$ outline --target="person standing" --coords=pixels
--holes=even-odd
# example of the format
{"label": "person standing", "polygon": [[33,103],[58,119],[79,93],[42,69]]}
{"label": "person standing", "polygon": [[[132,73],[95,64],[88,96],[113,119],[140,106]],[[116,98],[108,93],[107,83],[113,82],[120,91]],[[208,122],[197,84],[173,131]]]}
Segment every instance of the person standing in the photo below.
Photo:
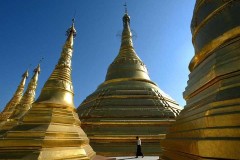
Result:
{"label": "person standing", "polygon": [[142,156],[143,159],[144,156],[141,150],[141,140],[138,136],[136,137],[137,141],[137,147],[136,158],[138,158],[138,156]]}

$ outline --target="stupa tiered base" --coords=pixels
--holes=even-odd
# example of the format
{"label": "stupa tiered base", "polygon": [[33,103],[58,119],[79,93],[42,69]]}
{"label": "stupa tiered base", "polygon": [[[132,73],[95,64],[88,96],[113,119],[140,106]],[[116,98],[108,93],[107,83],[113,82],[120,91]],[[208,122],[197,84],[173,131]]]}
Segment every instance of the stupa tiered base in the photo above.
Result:
{"label": "stupa tiered base", "polygon": [[0,139],[0,159],[41,159],[45,160],[56,159],[83,159],[83,160],[91,158],[96,154],[89,145],[89,141],[86,135],[80,127],[80,122],[74,110],[75,109],[59,106],[52,107],[54,106],[38,103],[34,103],[32,108],[25,116],[21,124],[5,133],[4,139]]}
{"label": "stupa tiered base", "polygon": [[[161,128],[163,133],[172,121],[166,122],[168,121],[146,121],[142,120],[138,121],[134,120],[118,120],[120,121],[115,120],[114,122],[109,122],[105,121],[88,123],[82,126],[85,131],[89,133],[90,144],[98,154],[110,157],[115,156],[134,156],[136,152],[136,133],[142,133],[137,136],[141,137],[142,145],[142,150],[145,155],[158,155],[162,152],[159,150],[160,140],[165,138],[165,134],[157,134]],[[158,126],[166,126],[164,127],[160,127]]]}

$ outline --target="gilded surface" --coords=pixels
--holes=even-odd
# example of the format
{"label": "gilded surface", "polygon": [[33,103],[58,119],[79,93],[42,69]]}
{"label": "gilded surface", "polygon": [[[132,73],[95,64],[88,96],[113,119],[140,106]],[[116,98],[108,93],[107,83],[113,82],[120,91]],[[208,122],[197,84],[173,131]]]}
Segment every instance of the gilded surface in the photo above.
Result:
{"label": "gilded surface", "polygon": [[32,160],[36,159],[41,160],[50,160],[57,159],[61,160],[72,159],[88,160],[94,158],[95,153],[89,144],[89,140],[80,126],[81,123],[75,110],[73,102],[73,90],[71,78],[71,59],[72,55],[73,39],[76,33],[74,23],[68,31],[68,37],[62,51],[61,56],[53,72],[45,84],[38,99],[32,105],[28,112],[21,118],[21,122],[15,127],[7,131],[0,140],[0,159],[27,159]]}
{"label": "gilded surface", "polygon": [[4,109],[0,114],[0,122],[5,121],[7,120],[14,110],[16,106],[20,101],[22,97],[23,93],[26,80],[28,76],[28,71],[27,71],[22,75],[22,79],[15,93],[12,98],[7,104]]}
{"label": "gilded surface", "polygon": [[[219,16],[219,15],[224,13],[225,10],[229,9],[229,7],[232,7],[233,3],[237,0],[229,0],[227,1],[216,2],[212,1],[213,2],[211,3],[216,3],[215,5],[219,5],[219,7],[217,9],[213,10],[209,10],[207,13],[209,13],[207,16],[206,12],[205,10],[206,17],[200,19],[199,16],[197,17],[199,18],[193,18],[193,20],[192,24],[194,24],[194,26],[192,26],[193,35],[192,36],[192,40],[194,44],[196,36],[203,27],[204,26],[208,24],[206,23],[208,23],[214,18],[216,18],[213,16]],[[200,15],[199,14],[198,12],[202,10],[198,9],[195,11],[195,15]],[[210,4],[205,4],[208,5]]]}
{"label": "gilded surface", "polygon": [[[190,65],[191,72],[189,76],[188,86],[186,88],[183,95],[186,100],[187,104],[178,117],[175,123],[170,127],[165,140],[161,141],[164,151],[160,159],[188,160],[197,159],[240,159],[239,151],[240,145],[240,133],[239,124],[240,112],[239,108],[240,102],[240,44],[239,26],[240,28],[239,14],[240,8],[239,1],[211,1],[211,5],[215,2],[217,5],[206,7],[210,2],[206,0],[197,1],[193,19],[199,19],[198,17],[200,13],[207,13],[210,15],[219,11],[222,10],[217,16],[221,16],[221,23],[217,23],[216,19],[209,19],[207,22],[213,26],[222,25],[217,27],[212,28],[206,24],[213,33],[208,38],[204,38],[208,34],[202,32],[203,28],[199,28],[198,36],[203,38],[202,40],[196,43],[206,44],[201,48],[195,48],[195,55]],[[225,10],[221,9],[226,7],[227,3],[231,3],[231,7]],[[215,38],[211,37],[215,33],[219,35]],[[208,12],[207,8],[212,8],[211,12]],[[207,39],[213,39],[210,41]]]}
{"label": "gilded surface", "polygon": [[14,110],[12,116],[11,114],[10,119],[19,120],[31,107],[31,106],[35,99],[35,94],[37,86],[38,78],[38,76],[40,72],[40,66],[39,64],[35,70],[34,69],[34,74],[28,85],[28,86],[21,100]]}
{"label": "gilded surface", "polygon": [[[238,0],[219,1],[213,0],[215,1],[202,1],[200,6],[195,8],[191,26],[192,31],[193,35],[192,41],[195,49],[195,55],[192,60],[189,66],[190,71],[191,71],[217,48],[227,41],[239,36],[239,26],[240,20],[238,16],[240,13],[239,9],[240,5],[240,1]],[[216,27],[216,24],[221,24],[224,20],[225,24],[218,27]]]}
{"label": "gilded surface", "polygon": [[12,128],[18,124],[20,120],[26,113],[31,107],[35,99],[35,93],[37,85],[38,80],[38,76],[40,72],[40,65],[38,65],[34,70],[34,74],[31,79],[28,85],[26,90],[23,95],[20,101],[14,108],[8,118],[0,123],[0,136],[4,136],[5,132]]}
{"label": "gilded surface", "polygon": [[39,97],[36,101],[36,102],[53,103],[58,103],[67,107],[74,107],[73,98],[74,92],[73,94],[73,89],[71,77],[71,61],[73,49],[73,40],[76,33],[74,26],[69,31],[68,33],[69,35],[63,47],[61,55],[57,64],[54,70],[49,78],[45,84]]}
{"label": "gilded surface", "polygon": [[137,135],[141,137],[143,145],[144,155],[159,155],[159,140],[163,138],[169,125],[170,125],[175,121],[175,117],[179,114],[181,107],[168,95],[161,90],[155,83],[150,80],[146,66],[136,53],[133,46],[132,35],[130,28],[130,16],[126,13],[123,17],[123,27],[121,44],[119,52],[115,59],[109,66],[105,80],[97,89],[97,90],[87,97],[78,108],[78,113],[82,122],[82,127],[90,139],[90,144],[98,154],[107,156],[134,155],[135,153],[135,140]]}

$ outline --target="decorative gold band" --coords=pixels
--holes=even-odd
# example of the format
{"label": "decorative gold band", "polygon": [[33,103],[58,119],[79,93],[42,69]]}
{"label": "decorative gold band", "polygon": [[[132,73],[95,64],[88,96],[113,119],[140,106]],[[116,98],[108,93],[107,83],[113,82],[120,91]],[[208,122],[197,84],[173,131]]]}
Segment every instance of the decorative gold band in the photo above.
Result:
{"label": "decorative gold band", "polygon": [[191,73],[196,67],[197,66],[205,59],[213,53],[213,51],[223,44],[229,40],[237,37],[240,36],[240,26],[239,26],[232,29],[227,32],[226,32],[221,36],[220,36],[213,40],[205,46],[196,54],[195,55],[192,59],[189,65],[189,69]]}
{"label": "decorative gold band", "polygon": [[111,83],[117,82],[128,81],[141,81],[153,84],[153,85],[157,86],[155,83],[146,79],[134,78],[116,78],[118,79],[114,79],[106,81],[103,83],[105,85]]}
{"label": "decorative gold band", "polygon": [[[224,75],[219,76],[213,79],[204,85],[200,87],[200,88],[196,90],[192,93],[184,97],[184,98],[186,101],[191,98],[208,88],[214,84],[224,79],[235,76],[239,76],[240,75],[240,71],[236,71],[236,72],[229,73]],[[240,84],[231,84],[233,85],[228,85],[227,87],[221,88],[224,89],[231,88],[240,86]],[[215,91],[218,92],[219,92],[219,90]]]}
{"label": "decorative gold band", "polygon": [[92,126],[97,125],[168,125],[175,121],[175,120],[170,119],[168,120],[141,120],[137,121],[137,120],[132,121],[130,120],[119,120],[113,121],[115,120],[108,121],[92,122],[82,122],[82,124],[87,125],[94,125]]}
{"label": "decorative gold band", "polygon": [[225,9],[231,5],[234,0],[230,0],[230,1],[224,4],[220,7],[215,10],[210,14],[198,25],[196,27],[193,32],[192,41],[192,42],[195,47],[195,39],[197,34],[203,26],[205,26],[209,20],[210,20],[215,16],[217,15]]}

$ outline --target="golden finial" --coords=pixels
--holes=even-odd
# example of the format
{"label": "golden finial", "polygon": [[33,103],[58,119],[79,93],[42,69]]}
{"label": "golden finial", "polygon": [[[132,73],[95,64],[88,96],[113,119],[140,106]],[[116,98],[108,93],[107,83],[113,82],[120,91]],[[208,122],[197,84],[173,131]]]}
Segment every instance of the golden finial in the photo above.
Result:
{"label": "golden finial", "polygon": [[28,75],[28,70],[26,70],[22,76],[24,78],[28,78],[29,74]]}
{"label": "golden finial", "polygon": [[34,70],[34,72],[39,74],[41,70],[40,69],[40,64],[38,64],[38,65]]}
{"label": "golden finial", "polygon": [[123,19],[123,27],[122,36],[122,40],[121,47],[127,46],[128,48],[129,46],[133,47],[132,36],[132,35],[130,27],[130,16],[126,13],[125,13],[122,19]]}
{"label": "golden finial", "polygon": [[124,5],[125,9],[125,13],[123,17],[123,23],[124,27],[130,24],[130,16],[128,14],[127,5],[126,1]]}
{"label": "golden finial", "polygon": [[74,28],[75,18],[72,19],[72,24],[70,28],[66,31],[66,35],[68,36],[72,33],[74,38],[75,38],[77,33],[75,27]]}
{"label": "golden finial", "polygon": [[77,33],[75,27],[74,26],[75,20],[73,17],[72,22],[72,24],[70,28],[66,31],[66,36],[68,36],[68,37],[65,43],[63,48],[72,48],[73,46],[73,40],[76,36]]}

